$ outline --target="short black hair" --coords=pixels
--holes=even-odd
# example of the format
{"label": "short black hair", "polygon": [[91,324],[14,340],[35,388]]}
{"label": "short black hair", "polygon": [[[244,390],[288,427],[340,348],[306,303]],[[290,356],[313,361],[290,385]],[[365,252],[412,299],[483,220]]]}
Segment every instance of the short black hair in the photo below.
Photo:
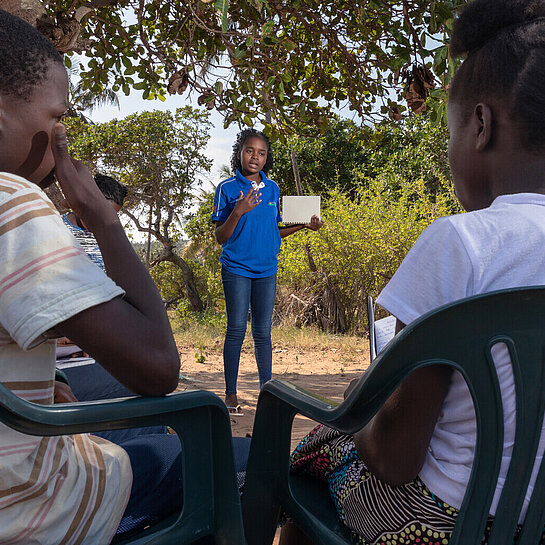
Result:
{"label": "short black hair", "polygon": [[42,82],[47,75],[50,62],[57,62],[63,64],[63,58],[50,41],[37,30],[25,21],[5,11],[0,10],[0,93],[17,97],[25,100],[29,99],[34,88]]}
{"label": "short black hair", "polygon": [[545,2],[541,0],[474,0],[463,9],[454,23],[450,45],[450,52],[453,57],[467,55],[451,84],[450,100],[461,106],[462,115],[467,121],[476,103],[498,100],[509,112],[511,119],[519,124],[526,149],[533,151],[542,150],[545,142]]}
{"label": "short black hair", "polygon": [[94,177],[96,184],[104,195],[106,199],[113,201],[120,206],[122,206],[128,191],[127,187],[110,176],[100,174],[96,173]]}
{"label": "short black hair", "polygon": [[269,138],[262,132],[252,128],[243,129],[237,136],[233,148],[233,153],[231,159],[231,166],[233,174],[238,170],[241,170],[240,152],[244,144],[249,138],[258,137],[264,140],[267,145],[268,152],[266,162],[262,170],[266,175],[273,166],[273,155]]}

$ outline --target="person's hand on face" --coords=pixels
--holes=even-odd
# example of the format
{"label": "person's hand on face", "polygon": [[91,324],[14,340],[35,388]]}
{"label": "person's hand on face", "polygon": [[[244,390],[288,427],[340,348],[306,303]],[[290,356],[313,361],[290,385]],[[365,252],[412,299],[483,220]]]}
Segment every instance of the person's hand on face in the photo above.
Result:
{"label": "person's hand on face", "polygon": [[240,192],[240,196],[235,207],[235,211],[241,215],[243,215],[252,210],[261,203],[261,194],[258,189],[251,188],[245,196],[241,190]]}
{"label": "person's hand on face", "polygon": [[305,223],[305,227],[314,231],[316,231],[320,229],[324,224],[324,222],[319,219],[316,215],[312,215],[310,223],[306,224]]}
{"label": "person's hand on face", "polygon": [[51,146],[55,162],[55,174],[65,197],[64,204],[71,208],[89,230],[93,232],[93,227],[97,221],[111,223],[118,221],[118,217],[96,184],[90,172],[84,164],[71,158],[68,152],[65,127],[59,123],[53,128]]}

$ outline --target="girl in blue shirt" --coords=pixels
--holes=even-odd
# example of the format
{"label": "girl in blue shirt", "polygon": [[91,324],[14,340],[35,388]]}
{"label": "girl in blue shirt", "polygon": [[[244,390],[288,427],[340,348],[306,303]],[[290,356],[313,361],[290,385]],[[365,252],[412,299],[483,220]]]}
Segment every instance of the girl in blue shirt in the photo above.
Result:
{"label": "girl in blue shirt", "polygon": [[265,175],[272,168],[273,160],[269,139],[263,132],[248,128],[240,132],[233,147],[231,166],[235,175],[221,182],[216,189],[212,219],[215,224],[215,238],[223,247],[220,260],[222,264],[222,279],[225,297],[227,317],[227,330],[224,345],[224,371],[226,386],[225,402],[231,413],[237,415],[242,414],[238,401],[236,387],[241,348],[245,335],[249,307],[251,314],[251,325],[260,382],[260,387],[271,378],[272,358],[271,329],[272,314],[276,292],[277,257],[281,239],[305,227],[315,231],[323,225],[317,216],[313,216],[309,224],[280,227],[279,186]]}

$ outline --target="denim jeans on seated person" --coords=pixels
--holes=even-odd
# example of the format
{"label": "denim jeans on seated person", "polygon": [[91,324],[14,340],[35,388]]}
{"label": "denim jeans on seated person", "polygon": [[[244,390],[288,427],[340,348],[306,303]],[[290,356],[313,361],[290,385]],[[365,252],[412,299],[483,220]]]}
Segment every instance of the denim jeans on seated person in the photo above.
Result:
{"label": "denim jeans on seated person", "polygon": [[[105,369],[90,357],[89,362],[85,365],[75,365],[72,367],[63,367],[63,370],[68,380],[69,385],[78,401],[91,401],[106,400],[120,398],[131,397],[136,395],[120,383]],[[167,434],[167,426],[158,425],[156,426],[109,431],[95,432],[94,434],[116,443],[133,438],[139,435],[144,435],[161,433]]]}
{"label": "denim jeans on seated person", "polygon": [[[159,521],[180,510],[182,506],[182,477],[181,446],[177,436],[169,434],[139,435],[129,440],[117,441],[115,435],[110,438],[129,454],[133,475],[133,480],[130,498],[117,532],[117,540],[124,539],[141,528]],[[244,437],[232,437],[235,467],[238,476],[241,472],[245,474],[251,439]]]}
{"label": "denim jeans on seated person", "polygon": [[[93,434],[104,438],[122,447],[129,455],[133,476],[130,498],[117,532],[117,541],[144,527],[160,520],[181,509],[182,503],[182,477],[181,446],[177,435],[167,433],[166,425],[106,431]],[[90,359],[85,365],[76,365],[62,368],[75,395],[81,401],[103,400],[126,397],[135,395],[115,379],[102,366]],[[238,481],[245,472],[251,439],[244,437],[233,437],[233,448]]]}
{"label": "denim jeans on seated person", "polygon": [[226,385],[226,395],[236,395],[237,380],[241,348],[246,332],[249,307],[251,315],[251,325],[255,354],[259,375],[260,387],[271,378],[272,358],[271,329],[272,315],[276,292],[276,275],[262,278],[249,278],[232,273],[222,267],[222,277],[227,316],[227,330],[224,345],[224,373]]}

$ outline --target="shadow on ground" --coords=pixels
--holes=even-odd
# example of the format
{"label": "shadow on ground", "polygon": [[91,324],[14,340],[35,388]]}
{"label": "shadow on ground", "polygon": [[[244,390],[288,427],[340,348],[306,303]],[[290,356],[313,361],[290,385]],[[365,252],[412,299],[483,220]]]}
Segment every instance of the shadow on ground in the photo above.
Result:
{"label": "shadow on ground", "polygon": [[[361,376],[362,372],[367,366],[367,361],[362,364],[355,364],[342,372],[332,372],[331,367],[338,369],[335,363],[321,367],[313,364],[312,369],[305,369],[305,363],[298,365],[297,371],[290,372],[276,373],[273,365],[273,378],[289,381],[304,389],[337,402],[342,402],[343,394],[350,381]],[[246,436],[251,435],[259,390],[259,383],[254,361],[245,362],[241,362],[238,381],[238,393],[239,401],[242,407],[243,416],[231,416],[233,435],[238,436]],[[182,378],[179,384],[178,390],[204,389],[212,391],[223,398],[224,392],[223,366],[221,362],[221,356],[211,355],[208,362],[200,364],[182,360]],[[296,416],[292,436],[292,448],[296,445],[301,438],[314,427],[314,423],[302,416]],[[245,360],[252,360],[247,354]]]}

